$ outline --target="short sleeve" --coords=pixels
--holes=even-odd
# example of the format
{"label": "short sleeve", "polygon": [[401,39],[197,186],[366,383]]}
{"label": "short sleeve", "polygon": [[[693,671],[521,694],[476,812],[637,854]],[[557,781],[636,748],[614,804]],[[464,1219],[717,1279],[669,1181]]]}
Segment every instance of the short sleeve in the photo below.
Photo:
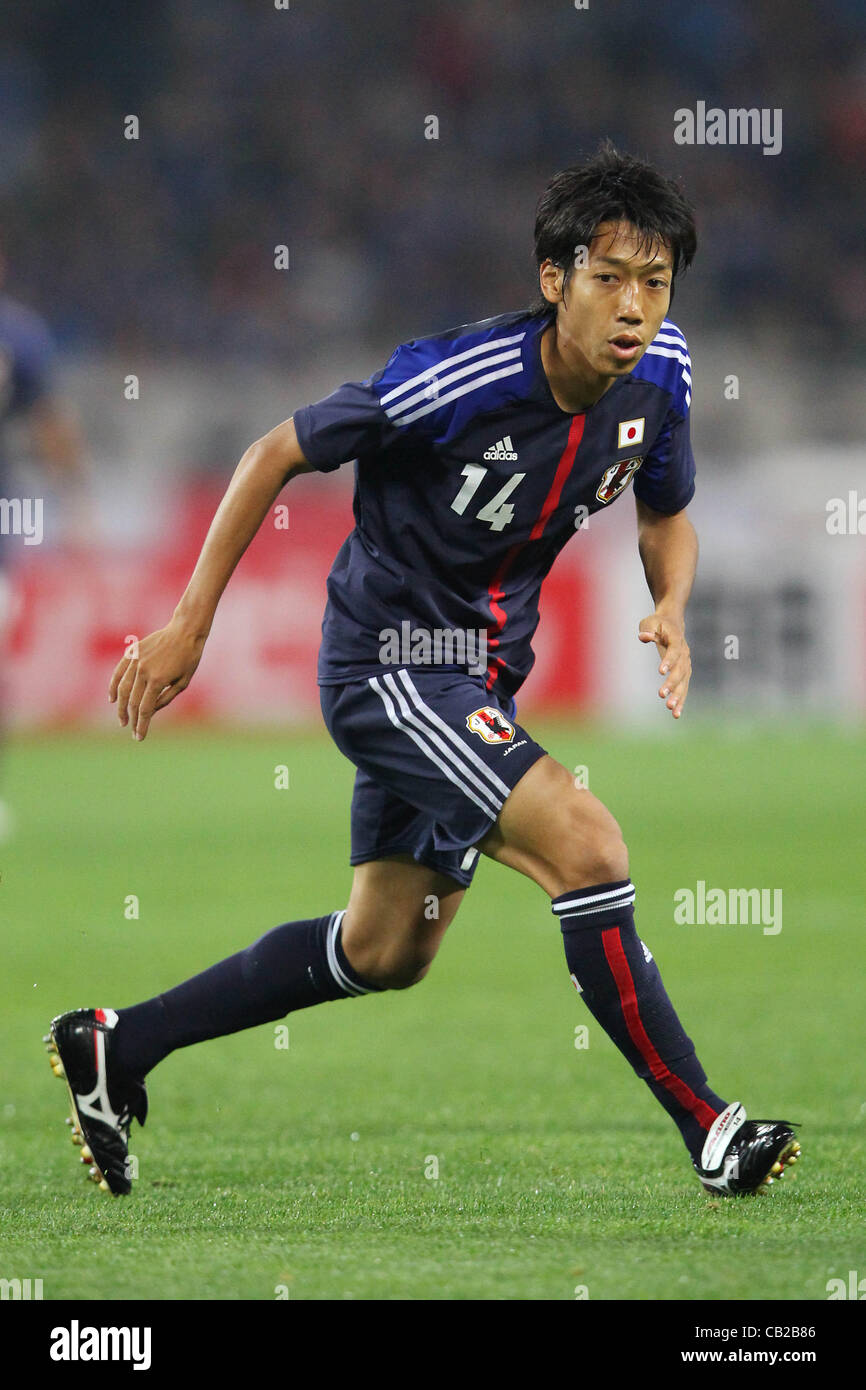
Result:
{"label": "short sleeve", "polygon": [[690,438],[689,414],[670,409],[664,423],[635,477],[633,486],[636,497],[651,508],[661,513],[672,515],[686,507],[695,493],[695,465]]}
{"label": "short sleeve", "polygon": [[333,471],[346,462],[382,448],[393,429],[382,408],[375,387],[381,373],[364,381],[346,383],[321,400],[295,411],[293,418],[300,447],[307,461],[318,471]]}
{"label": "short sleeve", "polygon": [[399,345],[382,369],[363,381],[345,383],[328,396],[295,412],[293,417],[300,446],[309,463],[319,471],[332,471],[348,461],[379,452],[399,436],[429,428],[427,420],[422,424],[417,418],[428,413],[422,409],[408,414],[404,406],[413,404],[418,396],[430,400],[429,379],[436,368],[427,366],[424,339]]}

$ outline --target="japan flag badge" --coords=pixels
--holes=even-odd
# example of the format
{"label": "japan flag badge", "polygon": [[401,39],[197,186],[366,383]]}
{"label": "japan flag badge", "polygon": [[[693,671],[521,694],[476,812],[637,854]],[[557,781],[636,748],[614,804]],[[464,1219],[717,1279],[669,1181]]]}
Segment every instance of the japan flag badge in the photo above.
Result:
{"label": "japan flag badge", "polygon": [[638,419],[627,420],[619,423],[618,430],[618,449],[629,448],[643,443],[645,422],[645,416]]}

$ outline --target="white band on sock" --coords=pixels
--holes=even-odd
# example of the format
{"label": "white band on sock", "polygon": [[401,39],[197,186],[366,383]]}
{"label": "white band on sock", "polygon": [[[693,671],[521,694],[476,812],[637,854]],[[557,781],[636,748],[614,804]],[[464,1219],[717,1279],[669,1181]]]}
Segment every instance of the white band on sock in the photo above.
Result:
{"label": "white band on sock", "polygon": [[349,979],[341,968],[337,955],[336,944],[346,909],[332,915],[327,931],[326,942],[327,962],[333,978],[339,987],[349,994],[357,996],[372,992],[370,988],[362,986]]}
{"label": "white band on sock", "polygon": [[635,889],[630,880],[626,885],[594,894],[576,896],[565,901],[558,901],[552,905],[552,910],[557,917],[591,915],[598,912],[630,906],[635,902]]}

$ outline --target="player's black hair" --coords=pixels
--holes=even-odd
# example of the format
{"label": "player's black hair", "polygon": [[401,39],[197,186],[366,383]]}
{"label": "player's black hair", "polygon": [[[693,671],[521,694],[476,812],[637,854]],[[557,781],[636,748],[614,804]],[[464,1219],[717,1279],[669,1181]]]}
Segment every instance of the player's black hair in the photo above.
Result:
{"label": "player's black hair", "polygon": [[[687,268],[695,256],[697,241],[694,213],[677,184],[648,163],[618,152],[610,140],[601,143],[595,156],[583,163],[570,166],[554,174],[538,201],[534,232],[537,267],[547,258],[565,270],[562,290],[566,289],[573,269],[577,246],[590,246],[598,226],[605,222],[630,222],[641,236],[640,250],[648,252],[662,243],[669,245],[672,256],[672,298],[675,277]],[[531,306],[531,312],[556,314],[556,305],[549,303],[539,291]]]}

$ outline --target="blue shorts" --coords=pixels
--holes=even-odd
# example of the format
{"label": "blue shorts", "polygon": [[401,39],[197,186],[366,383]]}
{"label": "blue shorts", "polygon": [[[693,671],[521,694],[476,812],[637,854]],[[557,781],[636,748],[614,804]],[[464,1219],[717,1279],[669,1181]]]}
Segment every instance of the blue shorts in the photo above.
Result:
{"label": "blue shorts", "polygon": [[403,853],[468,887],[478,863],[476,845],[493,825],[507,796],[527,770],[547,752],[514,722],[515,702],[489,695],[482,679],[461,670],[423,670],[403,667],[341,684],[319,687],[324,720],[338,748],[357,768],[351,810],[351,865]]}

